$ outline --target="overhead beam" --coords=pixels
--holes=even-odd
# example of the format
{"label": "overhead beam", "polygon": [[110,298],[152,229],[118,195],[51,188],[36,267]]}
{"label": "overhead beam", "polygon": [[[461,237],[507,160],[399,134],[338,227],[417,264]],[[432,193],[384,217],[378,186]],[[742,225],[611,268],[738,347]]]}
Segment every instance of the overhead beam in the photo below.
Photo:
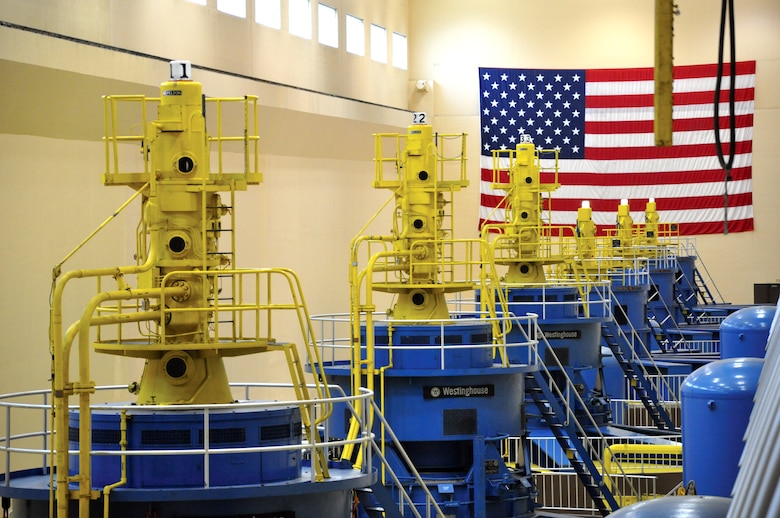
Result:
{"label": "overhead beam", "polygon": [[672,92],[673,70],[673,28],[674,0],[655,0],[655,56],[654,79],[654,134],[656,146],[672,146],[672,115],[673,101]]}

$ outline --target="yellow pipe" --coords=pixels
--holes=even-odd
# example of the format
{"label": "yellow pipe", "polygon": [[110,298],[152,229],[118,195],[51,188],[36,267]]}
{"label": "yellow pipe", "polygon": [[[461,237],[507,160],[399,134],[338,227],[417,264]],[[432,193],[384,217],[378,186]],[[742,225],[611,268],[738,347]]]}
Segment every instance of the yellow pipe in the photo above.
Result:
{"label": "yellow pipe", "polygon": [[56,265],[53,270],[53,281],[60,275],[62,265],[69,259],[99,232],[114,218],[120,213],[146,189],[149,185],[148,181],[142,188],[138,190],[96,228]]}
{"label": "yellow pipe", "polygon": [[[122,314],[92,317],[90,326],[98,326],[131,322],[149,321],[161,318],[161,313],[158,311],[148,311],[129,314]],[[79,320],[70,325],[64,336],[62,361],[61,365],[64,372],[69,372],[70,363],[69,358],[72,344],[79,331],[82,322]]]}
{"label": "yellow pipe", "polygon": [[90,395],[94,390],[94,383],[90,378],[89,359],[90,345],[89,340],[93,314],[102,303],[111,300],[125,300],[143,298],[163,298],[164,294],[174,296],[186,294],[186,289],[173,287],[136,290],[119,290],[100,293],[93,297],[86,306],[79,324],[79,381],[73,384],[73,391],[79,393],[79,412],[80,416],[79,429],[79,473],[77,477],[79,484],[78,496],[80,516],[84,518],[89,518],[89,502],[91,498],[91,460],[89,454],[91,450],[91,426]]}
{"label": "yellow pipe", "polygon": [[62,340],[62,300],[65,287],[71,280],[80,278],[139,273],[149,270],[153,266],[155,259],[155,252],[153,248],[143,265],[124,267],[116,267],[88,270],[73,270],[65,273],[55,285],[53,290],[50,323],[50,351],[53,357],[52,382],[52,390],[53,396],[52,405],[55,418],[55,427],[60,433],[55,434],[55,445],[56,487],[50,491],[50,500],[53,496],[57,504],[57,517],[62,518],[67,518],[68,514],[69,491],[68,484],[68,436],[65,432],[68,428],[68,399],[71,388],[69,386],[69,370],[64,369],[63,347]]}
{"label": "yellow pipe", "polygon": [[[360,384],[360,367],[361,363],[360,354],[360,292],[361,280],[365,272],[356,270],[358,244],[363,238],[353,240],[351,253],[352,259],[350,266],[350,295],[351,299],[350,328],[351,337],[350,352],[351,394],[359,394]],[[358,428],[358,420],[362,414],[362,406],[358,406],[355,410],[358,418],[351,418],[348,437],[353,438],[357,436]],[[342,459],[351,460],[354,444],[346,444],[342,452]]]}
{"label": "yellow pipe", "polygon": [[[370,313],[366,313],[366,339],[367,343],[366,352],[367,388],[373,392],[374,388],[373,374],[375,370],[375,360],[373,344],[374,327],[373,324],[373,315]],[[371,289],[371,280],[375,265],[378,260],[383,257],[392,257],[402,255],[397,252],[388,252],[376,253],[371,257],[365,270],[366,286],[366,306],[373,306],[373,289]],[[359,337],[359,321],[356,330],[358,334],[354,336]],[[367,346],[371,342],[371,347]],[[357,379],[358,385],[360,380]],[[404,255],[411,255],[407,253]]]}
{"label": "yellow pipe", "polygon": [[[127,483],[127,478],[126,455],[123,453],[120,457],[120,480],[112,484],[105,486],[103,490],[104,500],[104,505],[103,518],[109,518],[109,495],[112,490]],[[120,449],[122,452],[126,452],[127,446],[127,410],[122,410],[120,417]]]}
{"label": "yellow pipe", "polygon": [[[382,415],[385,414],[385,371],[393,367],[392,362],[393,362],[392,351],[393,336],[392,325],[388,322],[388,365],[384,366],[379,370],[380,380],[380,390],[381,394],[380,405]],[[381,445],[382,455],[386,457],[386,432],[384,423],[382,423],[380,437],[381,435]],[[384,463],[382,469],[382,483],[386,483],[386,471]],[[371,419],[369,430],[373,428],[373,423]]]}
{"label": "yellow pipe", "polygon": [[[387,251],[378,253],[372,256],[367,267],[362,271],[358,272],[353,269],[352,277],[353,309],[351,316],[352,332],[352,394],[358,394],[361,387],[362,367],[365,363],[365,370],[367,374],[367,388],[373,392],[374,388],[373,376],[375,369],[375,363],[373,343],[374,334],[373,313],[372,315],[373,300],[370,280],[374,265],[380,256],[394,256],[398,253]],[[366,311],[365,333],[366,339],[366,359],[361,361],[360,348],[360,317],[361,307]],[[366,279],[366,303],[361,306],[359,296],[363,283],[361,279]],[[367,238],[362,237],[353,241],[353,265],[357,265],[357,243]],[[373,420],[373,415],[365,416],[370,430]],[[348,448],[351,456],[351,446],[345,447],[345,454]]]}
{"label": "yellow pipe", "polygon": [[119,324],[133,322],[139,322],[153,320],[160,317],[160,311],[142,311],[144,312],[125,313],[112,315],[96,316],[91,319],[91,326],[100,326],[114,324]]}
{"label": "yellow pipe", "polygon": [[380,236],[367,236],[361,235],[367,228],[378,216],[390,202],[395,199],[396,196],[394,192],[390,196],[377,211],[364,225],[360,230],[357,237],[353,238],[352,245],[353,253],[356,249],[356,244],[364,240],[374,239],[383,240],[394,240],[394,238],[388,236],[387,238]]}

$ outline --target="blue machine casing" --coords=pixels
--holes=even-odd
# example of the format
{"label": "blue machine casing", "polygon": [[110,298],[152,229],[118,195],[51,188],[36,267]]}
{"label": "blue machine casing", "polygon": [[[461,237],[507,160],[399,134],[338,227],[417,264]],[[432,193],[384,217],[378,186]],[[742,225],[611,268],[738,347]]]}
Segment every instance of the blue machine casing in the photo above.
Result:
{"label": "blue machine casing", "polygon": [[[209,439],[210,449],[290,445],[301,444],[302,434],[300,411],[296,406],[262,411],[214,413],[210,415]],[[263,452],[247,452],[211,455],[209,461],[209,485],[215,487],[267,483],[295,479],[301,476],[301,449],[295,448],[290,450]],[[128,450],[183,450],[204,448],[203,413],[182,411],[167,411],[153,412],[146,410],[128,416],[127,436]],[[204,458],[202,454],[172,456],[130,455],[127,461],[127,488],[204,487]],[[119,451],[120,415],[114,411],[94,412],[92,422],[93,451]],[[100,487],[117,482],[121,476],[119,455],[99,455],[93,457],[93,487]],[[79,413],[73,411],[70,416],[70,449],[78,450]],[[78,457],[72,456],[71,464],[78,462]]]}

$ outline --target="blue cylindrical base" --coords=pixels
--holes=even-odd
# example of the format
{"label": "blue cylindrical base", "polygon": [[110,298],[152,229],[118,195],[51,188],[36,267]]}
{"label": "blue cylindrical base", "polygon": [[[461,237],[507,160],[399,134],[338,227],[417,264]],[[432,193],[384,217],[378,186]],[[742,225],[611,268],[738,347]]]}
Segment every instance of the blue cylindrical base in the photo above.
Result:
{"label": "blue cylindrical base", "polygon": [[[387,322],[376,322],[374,329],[374,367],[379,368],[391,366],[395,369],[425,370],[430,369],[465,369],[490,367],[493,362],[492,348],[488,346],[492,343],[492,332],[489,324],[454,324],[443,327],[427,325],[407,325],[395,323],[392,328],[392,345]],[[365,328],[361,332],[362,343],[366,343],[365,336]],[[367,352],[363,349],[363,360]],[[471,347],[481,345],[485,347]]]}
{"label": "blue cylindrical base", "polygon": [[[301,444],[302,432],[300,411],[296,406],[258,411],[226,412],[210,412],[209,417],[209,449],[216,451],[209,456],[208,485],[214,487],[265,483],[296,479],[301,475],[301,449],[278,451],[218,454],[220,448],[244,448]],[[127,450],[171,450],[204,449],[204,417],[202,412],[140,409],[127,413]],[[124,487],[133,488],[172,488],[205,487],[204,454],[185,455],[127,455],[127,482]],[[108,410],[92,412],[92,451],[120,451],[120,416],[118,412]],[[120,459],[118,455],[94,455],[92,461],[93,487],[102,488],[121,479]],[[78,450],[79,420],[78,412],[71,412],[69,428],[70,450]],[[78,456],[71,456],[70,462],[74,472],[78,462]]]}
{"label": "blue cylindrical base", "polygon": [[[524,376],[537,367],[527,364],[527,356],[522,364],[503,366],[494,362],[491,327],[487,324],[454,320],[444,325],[416,323],[392,322],[392,340],[387,322],[375,325],[375,367],[383,373],[370,379],[383,415],[411,461],[448,517],[465,518],[480,516],[488,518],[517,518],[531,515],[533,508],[533,496],[531,476],[526,464],[510,469],[501,456],[500,445],[506,437],[524,436]],[[411,493],[421,511],[426,497],[391,440],[384,435],[376,418],[374,432],[378,440],[385,436],[386,456],[395,473]],[[328,380],[351,392],[351,369],[348,361],[339,361],[324,365]],[[336,406],[328,425],[329,434],[334,437],[346,436],[351,415],[348,407]],[[389,484],[375,491],[397,491]]]}

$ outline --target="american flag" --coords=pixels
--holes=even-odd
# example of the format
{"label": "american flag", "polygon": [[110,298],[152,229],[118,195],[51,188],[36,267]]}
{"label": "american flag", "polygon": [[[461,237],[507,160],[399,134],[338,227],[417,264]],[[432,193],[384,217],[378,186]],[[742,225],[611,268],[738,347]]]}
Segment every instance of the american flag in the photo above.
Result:
{"label": "american flag", "polygon": [[[598,229],[614,228],[619,200],[627,198],[634,222],[643,223],[645,202],[654,197],[662,223],[678,223],[681,235],[721,233],[727,218],[729,232],[753,231],[753,213],[751,184],[755,70],[755,60],[736,64],[736,136],[735,155],[728,183],[728,197],[724,199],[725,175],[717,157],[714,132],[713,107],[717,68],[716,64],[673,67],[673,146],[655,147],[654,130],[653,68],[568,70],[480,68],[481,148],[481,185],[480,226],[487,221],[502,223],[504,218],[500,203],[506,192],[490,189],[493,164],[491,150],[514,149],[521,139],[530,139],[538,148],[559,150],[559,188],[551,194],[551,224],[575,225],[577,209],[583,200],[589,200]],[[727,63],[723,69],[719,114],[723,154],[728,161],[730,140],[728,109],[729,67]],[[729,208],[724,218],[724,201]]]}

